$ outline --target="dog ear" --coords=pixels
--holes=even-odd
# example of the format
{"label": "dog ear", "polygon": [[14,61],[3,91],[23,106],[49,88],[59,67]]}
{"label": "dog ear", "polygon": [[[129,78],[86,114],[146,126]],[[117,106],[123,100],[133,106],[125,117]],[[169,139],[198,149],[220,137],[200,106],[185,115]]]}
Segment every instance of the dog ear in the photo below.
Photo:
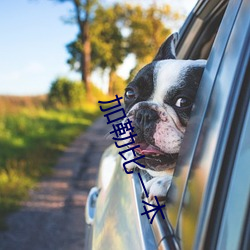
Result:
{"label": "dog ear", "polygon": [[167,59],[176,59],[176,54],[175,49],[178,39],[179,36],[178,33],[173,33],[172,35],[168,37],[164,43],[162,44],[157,53],[154,59],[152,60],[155,61]]}

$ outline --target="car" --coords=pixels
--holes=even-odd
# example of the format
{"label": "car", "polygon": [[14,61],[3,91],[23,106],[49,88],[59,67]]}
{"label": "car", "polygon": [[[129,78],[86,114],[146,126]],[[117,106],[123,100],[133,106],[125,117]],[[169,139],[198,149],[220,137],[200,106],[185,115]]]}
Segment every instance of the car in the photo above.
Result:
{"label": "car", "polygon": [[142,204],[141,197],[142,188],[136,172],[127,176],[121,168],[121,158],[118,154],[118,149],[114,146],[107,148],[102,157],[97,185],[90,190],[86,206],[86,221],[88,225],[88,231],[86,243],[86,249],[131,249],[163,249],[218,249],[222,250],[235,249],[250,250],[250,98],[250,0],[209,0],[198,2],[188,17],[180,32],[180,37],[177,47],[177,58],[182,59],[207,59],[207,65],[204,71],[200,85],[182,145],[171,186],[167,196],[167,204],[163,210],[165,218],[158,212],[151,224],[147,216],[141,214],[145,211]]}

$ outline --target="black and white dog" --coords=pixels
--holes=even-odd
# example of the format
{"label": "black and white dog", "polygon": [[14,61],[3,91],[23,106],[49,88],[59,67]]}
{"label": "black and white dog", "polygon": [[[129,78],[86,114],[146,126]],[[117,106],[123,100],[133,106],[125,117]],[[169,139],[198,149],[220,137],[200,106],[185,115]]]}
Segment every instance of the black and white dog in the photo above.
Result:
{"label": "black and white dog", "polygon": [[[149,198],[151,201],[155,195],[161,200],[165,199],[173,174],[181,144],[197,90],[206,62],[205,60],[180,60],[176,59],[175,46],[178,39],[178,34],[174,33],[163,43],[153,61],[140,70],[132,81],[128,85],[125,91],[124,99],[127,116],[133,123],[136,135],[135,140],[136,144],[131,146],[140,145],[136,150],[136,154],[146,156],[138,161],[144,165],[147,171],[153,178],[145,184],[146,188],[149,193]],[[133,168],[136,166],[132,164],[128,168]]]}

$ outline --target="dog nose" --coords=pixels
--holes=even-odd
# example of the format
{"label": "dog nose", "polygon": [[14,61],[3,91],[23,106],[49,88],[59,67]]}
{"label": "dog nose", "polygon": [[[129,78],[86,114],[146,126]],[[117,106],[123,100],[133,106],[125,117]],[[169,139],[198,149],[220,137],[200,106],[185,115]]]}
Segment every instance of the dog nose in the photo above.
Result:
{"label": "dog nose", "polygon": [[147,109],[141,109],[137,111],[135,117],[135,125],[142,129],[145,128],[149,127],[154,124],[159,117],[157,112],[155,110]]}

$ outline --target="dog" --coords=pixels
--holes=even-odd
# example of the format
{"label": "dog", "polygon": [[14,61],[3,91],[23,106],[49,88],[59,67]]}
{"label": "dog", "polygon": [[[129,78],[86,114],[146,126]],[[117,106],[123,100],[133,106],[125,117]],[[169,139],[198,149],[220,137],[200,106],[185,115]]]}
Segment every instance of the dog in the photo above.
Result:
{"label": "dog", "polygon": [[[131,120],[136,134],[135,143],[130,146],[141,145],[135,150],[137,156],[143,156],[145,157],[137,161],[145,166],[145,170],[149,173],[152,178],[145,185],[149,195],[149,200],[153,200],[155,195],[161,201],[166,200],[166,196],[171,183],[179,152],[195,97],[204,68],[206,64],[206,60],[180,60],[176,59],[175,47],[178,40],[178,33],[174,33],[162,44],[158,52],[152,62],[141,69],[125,89],[124,99],[126,116]],[[127,167],[132,170],[136,164],[132,164]],[[127,157],[134,157],[131,152]]]}

